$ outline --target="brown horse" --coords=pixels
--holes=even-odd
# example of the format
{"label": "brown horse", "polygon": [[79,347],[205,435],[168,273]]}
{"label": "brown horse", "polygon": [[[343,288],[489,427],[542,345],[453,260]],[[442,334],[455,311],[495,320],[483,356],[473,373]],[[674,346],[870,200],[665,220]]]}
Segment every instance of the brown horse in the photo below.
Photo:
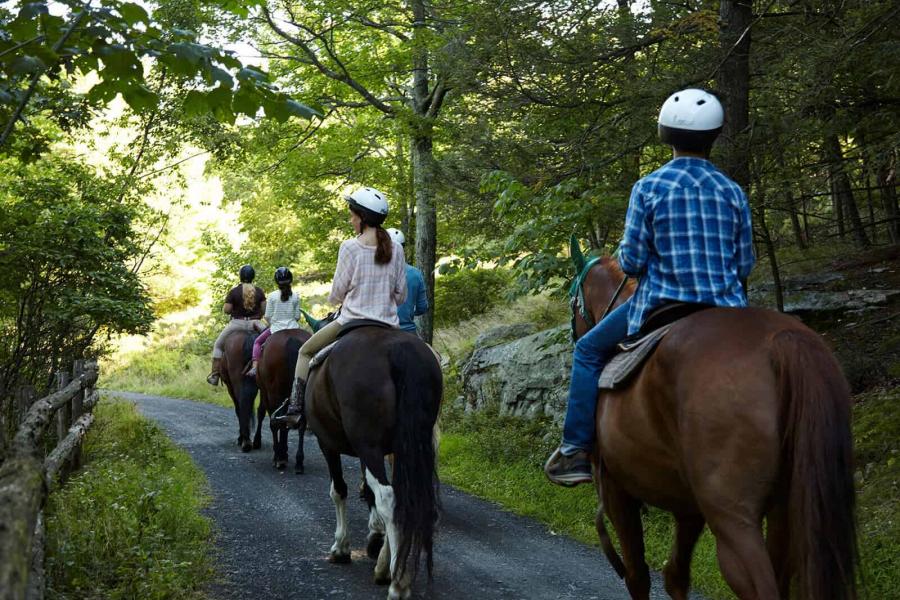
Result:
{"label": "brown horse", "polygon": [[[787,599],[793,581],[801,599],[854,599],[857,562],[849,388],[832,353],[818,335],[793,318],[771,310],[714,308],[697,312],[676,323],[627,389],[600,392],[596,418],[595,480],[601,504],[595,523],[607,558],[625,582],[632,598],[649,598],[650,578],[645,560],[640,509],[645,503],[673,513],[676,523],[676,539],[663,573],[666,590],[673,599],[687,598],[693,547],[706,524],[715,536],[719,566],[726,581],[740,599]],[[591,267],[583,283],[585,313],[595,322],[601,318],[625,278],[614,259],[603,259]],[[604,525],[604,512],[619,535],[621,558],[612,544]],[[578,306],[573,321],[576,338],[589,330]],[[635,289],[626,285],[615,304],[623,302]],[[585,266],[579,253],[573,257],[580,272]],[[767,534],[764,539],[761,525],[765,518]]]}
{"label": "brown horse", "polygon": [[250,437],[250,429],[252,428],[253,408],[258,389],[255,380],[245,376],[246,367],[251,359],[253,343],[257,334],[243,331],[234,331],[225,340],[223,344],[224,353],[221,364],[221,377],[234,404],[239,426],[238,444],[244,452],[249,452],[253,448]]}
{"label": "brown horse", "polygon": [[[347,486],[342,474],[341,455],[358,456],[365,470],[366,487],[365,496],[370,504],[369,529],[369,549],[371,557],[386,532],[387,538],[381,546],[375,570],[376,583],[390,583],[388,598],[393,599],[408,598],[420,555],[424,553],[429,576],[432,568],[432,542],[439,506],[433,433],[440,407],[442,391],[442,373],[428,346],[416,336],[397,329],[362,327],[348,332],[338,342],[324,364],[310,372],[305,399],[310,429],[315,433],[328,466],[332,484],[330,493],[336,507],[337,523],[330,560],[337,563],[350,561],[346,508]],[[390,480],[385,465],[385,455],[395,454]]]}
{"label": "brown horse", "polygon": [[[259,361],[257,379],[260,390],[260,402],[257,414],[258,422],[253,446],[259,449],[262,423],[266,414],[270,417],[269,423],[273,440],[273,466],[280,470],[286,469],[288,456],[288,428],[284,425],[275,423],[271,418],[272,414],[290,394],[299,350],[303,343],[312,336],[302,329],[286,329],[272,334],[266,341]],[[295,473],[300,474],[304,473],[304,452],[303,443],[305,426],[298,430],[298,445],[295,457]]]}

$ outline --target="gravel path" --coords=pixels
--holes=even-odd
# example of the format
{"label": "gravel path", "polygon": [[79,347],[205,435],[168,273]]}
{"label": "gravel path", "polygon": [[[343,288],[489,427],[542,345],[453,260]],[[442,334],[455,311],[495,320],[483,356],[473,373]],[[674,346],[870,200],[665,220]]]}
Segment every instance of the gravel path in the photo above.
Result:
{"label": "gravel path", "polygon": [[[217,531],[219,581],[209,590],[212,598],[378,599],[386,597],[387,589],[372,582],[374,562],[365,557],[366,507],[352,492],[359,481],[356,459],[344,459],[345,477],[352,490],[347,506],[354,561],[349,565],[331,565],[325,560],[333,540],[335,517],[326,466],[311,434],[306,437],[306,474],[280,473],[271,468],[271,436],[264,425],[263,449],[243,455],[235,444],[237,424],[233,411],[219,406],[131,393],[109,393],[135,402],[143,414],[157,421],[175,442],[186,450],[209,478],[213,499],[207,513],[214,519]],[[443,513],[435,544],[435,570],[433,583],[420,575],[414,587],[414,598],[455,599],[627,599],[625,587],[606,562],[599,550],[551,533],[540,523],[505,512],[495,506],[445,485],[442,489]],[[654,573],[652,598],[665,598],[660,578]],[[296,437],[292,433],[289,452],[292,463]]]}

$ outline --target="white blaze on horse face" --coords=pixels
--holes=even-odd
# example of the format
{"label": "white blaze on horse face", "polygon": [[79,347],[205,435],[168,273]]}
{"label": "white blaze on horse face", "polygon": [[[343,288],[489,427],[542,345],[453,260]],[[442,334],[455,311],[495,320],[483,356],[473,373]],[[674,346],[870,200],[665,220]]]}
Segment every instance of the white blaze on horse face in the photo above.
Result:
{"label": "white blaze on horse face", "polygon": [[[388,598],[406,598],[410,596],[411,592],[409,588],[409,577],[404,577],[402,583],[396,576],[396,555],[395,551],[399,546],[399,533],[394,522],[395,495],[391,485],[382,485],[372,473],[366,469],[366,480],[375,497],[377,510],[383,521],[386,529],[386,545],[389,549],[390,559],[390,570],[392,581],[388,594]],[[379,564],[383,556],[379,555]]]}
{"label": "white blaze on horse face", "polygon": [[331,555],[336,556],[349,557],[350,553],[346,508],[346,499],[341,497],[336,491],[332,481],[330,488],[330,495],[335,505],[336,513],[336,520],[335,541],[331,549]]}

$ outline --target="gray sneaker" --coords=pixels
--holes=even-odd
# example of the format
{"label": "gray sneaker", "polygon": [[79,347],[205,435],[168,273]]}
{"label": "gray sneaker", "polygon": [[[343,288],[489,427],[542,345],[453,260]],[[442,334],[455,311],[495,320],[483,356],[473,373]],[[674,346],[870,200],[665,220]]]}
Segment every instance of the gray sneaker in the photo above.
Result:
{"label": "gray sneaker", "polygon": [[545,474],[552,483],[567,487],[571,487],[583,483],[589,483],[593,482],[592,467],[587,451],[579,451],[569,456],[563,454],[558,447],[550,457],[544,467]]}

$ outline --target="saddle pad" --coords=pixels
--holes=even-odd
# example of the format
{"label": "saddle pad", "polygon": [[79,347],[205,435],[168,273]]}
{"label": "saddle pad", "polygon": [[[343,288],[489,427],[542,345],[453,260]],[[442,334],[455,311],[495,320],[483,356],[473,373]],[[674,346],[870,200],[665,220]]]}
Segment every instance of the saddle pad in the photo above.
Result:
{"label": "saddle pad", "polygon": [[652,353],[658,344],[671,328],[673,324],[669,324],[648,334],[637,340],[630,342],[627,346],[620,344],[618,348],[621,352],[614,356],[602,372],[598,384],[598,389],[613,390],[622,388],[638,371],[643,363]]}
{"label": "saddle pad", "polygon": [[338,342],[339,341],[334,341],[317,352],[311,360],[309,366],[310,370],[311,370],[321,365],[327,358],[331,352]]}

